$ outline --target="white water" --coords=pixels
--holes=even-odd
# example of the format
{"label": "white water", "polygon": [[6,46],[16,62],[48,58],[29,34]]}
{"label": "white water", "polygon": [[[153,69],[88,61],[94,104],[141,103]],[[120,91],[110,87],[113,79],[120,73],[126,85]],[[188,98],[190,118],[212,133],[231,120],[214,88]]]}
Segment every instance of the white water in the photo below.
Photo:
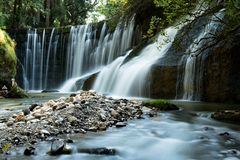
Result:
{"label": "white water", "polygon": [[148,75],[150,71],[151,67],[155,62],[155,61],[164,56],[164,55],[168,50],[172,43],[179,28],[178,29],[174,27],[170,27],[165,30],[163,35],[159,35],[157,43],[153,43],[147,46],[141,51],[140,55],[123,64],[124,60],[127,56],[120,57],[113,62],[102,70],[98,76],[93,88],[95,91],[102,93],[110,93],[113,95],[128,97],[129,96],[138,96],[142,97],[147,96],[149,88],[147,84],[149,80],[149,76]]}
{"label": "white water", "polygon": [[72,78],[66,81],[63,86],[58,90],[61,92],[66,93],[78,91],[81,86],[77,86],[76,83],[79,81],[83,81],[84,83],[85,79],[86,79],[91,76],[99,72],[100,71],[95,70],[97,71],[94,71],[92,72],[79,77]]}
{"label": "white water", "polygon": [[203,61],[202,52],[201,52],[204,47],[209,46],[216,41],[211,37],[222,27],[222,23],[220,23],[219,19],[222,19],[224,16],[224,9],[222,9],[211,17],[209,22],[202,31],[199,35],[189,47],[187,51],[187,52],[190,53],[189,57],[187,59],[186,63],[184,76],[183,85],[184,92],[183,99],[188,100],[200,100],[201,96],[202,76],[203,76],[204,68]]}
{"label": "white water", "polygon": [[113,61],[118,57],[125,54],[127,49],[132,48],[133,44],[134,27],[134,17],[128,22],[124,22],[120,21],[120,22],[114,32],[115,33],[108,33],[106,24],[103,25],[100,35],[99,40],[96,37],[96,30],[94,30],[93,26],[89,24],[89,25],[76,26],[71,28],[67,50],[66,80],[62,87],[61,86],[60,91],[67,92],[74,91],[72,90],[76,84],[76,82],[92,73],[94,73],[97,69],[98,71],[102,68]]}
{"label": "white water", "polygon": [[[27,36],[26,49],[26,53],[23,62],[23,64],[26,75],[24,78],[24,86],[23,86],[25,90],[42,90],[48,88],[48,85],[50,77],[49,72],[51,72],[51,77],[53,77],[58,74],[55,70],[57,56],[57,52],[58,40],[59,36],[55,34],[55,28],[53,28],[51,32],[51,35],[48,41],[47,41],[45,28],[41,33],[37,29],[29,30],[28,31]],[[45,43],[48,42],[50,43]]]}
{"label": "white water", "polygon": [[107,32],[107,27],[105,23],[103,26],[100,34],[99,41],[96,36],[96,31],[91,24],[72,27],[70,33],[68,45],[67,61],[66,76],[67,79],[72,78],[83,76],[83,75],[93,71],[111,62],[116,58],[123,54],[127,49],[132,47],[133,38],[134,22],[134,18],[129,22],[119,23],[116,29],[113,34]]}

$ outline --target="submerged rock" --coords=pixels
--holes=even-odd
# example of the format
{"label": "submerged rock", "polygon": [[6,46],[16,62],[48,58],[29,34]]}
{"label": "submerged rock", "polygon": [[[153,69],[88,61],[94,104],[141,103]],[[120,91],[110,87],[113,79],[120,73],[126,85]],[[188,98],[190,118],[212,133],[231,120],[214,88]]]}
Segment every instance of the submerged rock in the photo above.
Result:
{"label": "submerged rock", "polygon": [[57,155],[62,154],[66,144],[64,140],[53,140],[51,146],[51,148],[49,152],[50,155]]}
{"label": "submerged rock", "polygon": [[60,92],[57,90],[54,89],[50,90],[43,90],[42,93],[51,93]]}
{"label": "submerged rock", "polygon": [[123,122],[119,122],[117,123],[116,124],[117,129],[118,128],[125,127],[127,124]]}
{"label": "submerged rock", "polygon": [[116,155],[117,151],[115,149],[101,148],[87,148],[83,149],[78,149],[78,152],[81,153],[95,154],[104,155]]}
{"label": "submerged rock", "polygon": [[32,146],[28,146],[24,151],[24,155],[28,156],[36,154],[35,153],[35,148]]}

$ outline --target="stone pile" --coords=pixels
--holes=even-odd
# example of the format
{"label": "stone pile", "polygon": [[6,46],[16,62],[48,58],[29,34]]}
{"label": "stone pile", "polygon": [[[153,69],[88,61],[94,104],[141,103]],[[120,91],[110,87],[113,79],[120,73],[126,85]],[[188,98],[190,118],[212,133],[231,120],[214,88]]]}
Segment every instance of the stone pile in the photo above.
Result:
{"label": "stone pile", "polygon": [[93,132],[105,130],[109,127],[122,127],[126,126],[126,121],[130,119],[138,118],[138,119],[142,118],[142,107],[141,102],[136,101],[132,101],[125,99],[116,99],[110,98],[96,94],[96,92],[92,91],[83,91],[79,94],[73,94],[68,98],[63,97],[56,100],[49,100],[48,102],[38,105],[39,104],[34,104],[17,114],[12,115],[7,122],[1,124],[0,132],[0,136],[1,144],[6,143],[10,143],[15,145],[28,143],[33,144],[39,141],[62,134],[86,133],[88,131],[93,131]]}

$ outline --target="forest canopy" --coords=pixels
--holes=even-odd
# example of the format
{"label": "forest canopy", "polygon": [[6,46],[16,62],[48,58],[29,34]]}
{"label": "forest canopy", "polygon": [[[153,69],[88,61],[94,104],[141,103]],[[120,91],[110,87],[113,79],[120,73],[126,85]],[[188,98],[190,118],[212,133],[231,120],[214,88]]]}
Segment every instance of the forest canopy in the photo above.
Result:
{"label": "forest canopy", "polygon": [[87,16],[87,13],[93,9],[96,3],[91,1],[85,0],[0,0],[0,27],[10,28],[14,29],[18,28],[37,27],[57,27],[71,25],[84,24]]}

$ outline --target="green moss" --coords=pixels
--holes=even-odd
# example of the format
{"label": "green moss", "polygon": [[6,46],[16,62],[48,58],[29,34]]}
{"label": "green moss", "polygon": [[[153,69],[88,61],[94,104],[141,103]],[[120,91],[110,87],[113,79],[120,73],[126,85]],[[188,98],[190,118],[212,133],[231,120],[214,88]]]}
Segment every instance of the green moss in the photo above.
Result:
{"label": "green moss", "polygon": [[179,109],[177,106],[171,103],[166,100],[160,99],[156,100],[144,101],[143,104],[145,106],[155,110],[162,111],[177,110]]}
{"label": "green moss", "polygon": [[17,86],[13,86],[13,88],[12,86],[8,94],[8,98],[25,98],[29,96],[25,93],[25,91],[21,89],[21,88]]}
{"label": "green moss", "polygon": [[11,82],[11,78],[15,77],[16,73],[17,58],[15,52],[15,42],[10,38],[6,32],[0,29],[0,76],[0,84],[8,84]]}

